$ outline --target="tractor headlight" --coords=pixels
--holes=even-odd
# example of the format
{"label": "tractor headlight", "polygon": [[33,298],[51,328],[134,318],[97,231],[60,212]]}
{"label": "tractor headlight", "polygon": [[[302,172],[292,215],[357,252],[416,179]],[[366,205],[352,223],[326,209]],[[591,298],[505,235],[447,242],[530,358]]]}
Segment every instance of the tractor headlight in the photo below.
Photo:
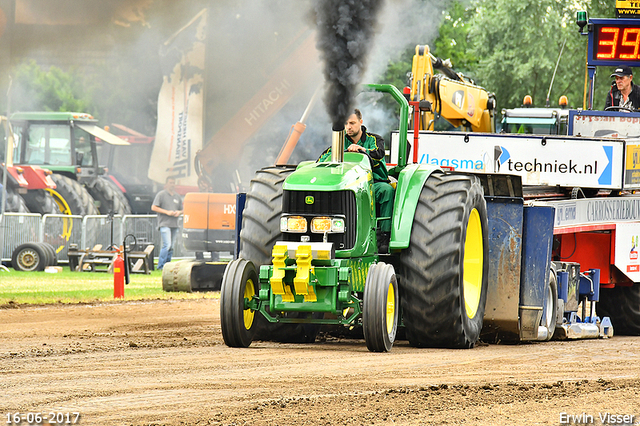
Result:
{"label": "tractor headlight", "polygon": [[287,232],[306,233],[307,229],[307,221],[304,217],[300,216],[287,216],[281,218],[280,224],[280,228],[281,232]]}
{"label": "tractor headlight", "polygon": [[312,219],[311,224],[311,232],[316,233],[327,233],[331,231],[331,219],[327,217],[317,217]]}
{"label": "tractor headlight", "polygon": [[311,224],[311,232],[316,233],[344,233],[344,219],[340,218],[321,217],[317,217],[312,219]]}
{"label": "tractor headlight", "polygon": [[344,233],[345,231],[345,226],[344,219],[342,218],[333,218],[332,221],[332,232],[337,233]]}

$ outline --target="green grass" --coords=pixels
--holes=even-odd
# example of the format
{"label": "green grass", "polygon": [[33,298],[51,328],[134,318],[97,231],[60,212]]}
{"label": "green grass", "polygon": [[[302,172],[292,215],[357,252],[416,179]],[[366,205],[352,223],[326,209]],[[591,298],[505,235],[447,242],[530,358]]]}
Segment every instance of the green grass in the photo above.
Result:
{"label": "green grass", "polygon": [[[72,303],[89,303],[114,301],[114,278],[112,274],[101,272],[71,272],[67,268],[58,273],[34,272],[21,272],[11,269],[7,272],[0,270],[0,306],[6,306],[10,304],[39,304]],[[219,292],[165,292],[162,288],[162,272],[155,270],[150,275],[138,274],[130,274],[130,284],[125,285],[125,300],[183,299],[219,298]]]}

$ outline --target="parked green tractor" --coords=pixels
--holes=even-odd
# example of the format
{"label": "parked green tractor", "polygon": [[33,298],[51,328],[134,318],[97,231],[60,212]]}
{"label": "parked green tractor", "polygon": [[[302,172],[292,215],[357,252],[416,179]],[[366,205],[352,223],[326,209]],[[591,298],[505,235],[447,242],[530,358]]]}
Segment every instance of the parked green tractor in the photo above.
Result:
{"label": "parked green tractor", "polygon": [[[389,173],[397,180],[393,216],[389,218],[377,218],[370,159],[364,154],[343,152],[344,132],[333,132],[332,151],[338,157],[326,162],[303,162],[295,168],[274,166],[261,170],[251,184],[242,218],[239,257],[228,265],[224,275],[221,292],[221,326],[225,343],[232,347],[246,347],[265,333],[285,341],[313,341],[321,325],[361,326],[368,349],[377,352],[390,351],[401,325],[412,346],[471,348],[478,342],[482,326],[487,294],[487,211],[480,180],[472,175],[445,172],[437,167],[421,164],[408,164],[407,157],[408,102],[398,89],[390,85],[368,85],[369,89],[390,94],[400,105],[399,162]],[[392,220],[389,254],[378,253],[377,230],[380,220]]]}
{"label": "parked green tractor", "polygon": [[[82,215],[105,214],[114,213],[123,215],[131,212],[128,202],[121,190],[105,176],[105,169],[99,166],[96,145],[96,136],[108,144],[125,145],[129,143],[97,126],[97,121],[90,114],[67,112],[18,112],[11,115],[10,119],[16,138],[14,161],[15,165],[38,165],[53,171],[51,176],[57,188],[47,190],[53,197],[58,207],[58,211],[64,214]],[[40,194],[31,191],[29,195],[35,198],[24,197],[30,210],[41,214],[52,213],[49,209],[42,210],[46,204],[37,198]]]}

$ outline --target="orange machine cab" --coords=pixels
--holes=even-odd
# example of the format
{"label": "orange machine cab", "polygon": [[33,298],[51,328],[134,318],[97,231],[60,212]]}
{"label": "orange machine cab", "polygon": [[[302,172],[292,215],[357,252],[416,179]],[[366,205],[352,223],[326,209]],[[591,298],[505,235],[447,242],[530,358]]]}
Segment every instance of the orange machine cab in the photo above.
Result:
{"label": "orange machine cab", "polygon": [[185,247],[188,251],[211,252],[234,252],[235,242],[236,194],[190,193],[186,193],[184,200],[183,239]]}

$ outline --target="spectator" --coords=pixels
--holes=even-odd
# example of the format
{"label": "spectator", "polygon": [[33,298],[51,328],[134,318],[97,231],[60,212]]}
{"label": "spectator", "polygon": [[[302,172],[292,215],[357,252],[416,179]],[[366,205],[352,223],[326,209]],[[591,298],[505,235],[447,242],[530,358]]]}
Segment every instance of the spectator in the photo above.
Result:
{"label": "spectator", "polygon": [[158,227],[161,236],[162,244],[158,260],[157,268],[161,270],[167,262],[171,261],[173,250],[179,229],[178,224],[178,219],[182,212],[183,206],[181,196],[175,192],[176,179],[172,177],[167,177],[164,189],[157,194],[153,202],[151,209],[157,213]]}

